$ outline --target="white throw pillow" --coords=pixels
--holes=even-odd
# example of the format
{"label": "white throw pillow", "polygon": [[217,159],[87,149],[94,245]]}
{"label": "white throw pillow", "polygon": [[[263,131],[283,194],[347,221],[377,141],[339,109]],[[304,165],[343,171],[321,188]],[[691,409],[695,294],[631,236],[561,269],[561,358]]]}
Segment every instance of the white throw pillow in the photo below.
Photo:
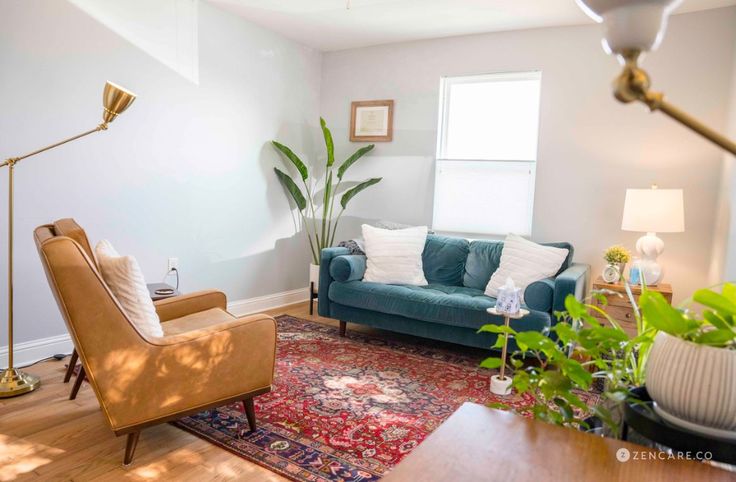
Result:
{"label": "white throw pillow", "polygon": [[414,285],[418,286],[427,284],[423,271],[422,256],[427,236],[427,227],[423,226],[404,229],[390,230],[377,228],[364,224],[362,230],[364,241],[364,248],[367,259],[367,266],[363,280],[378,283]]}
{"label": "white throw pillow", "polygon": [[164,336],[160,321],[149,293],[143,275],[135,258],[131,256],[120,256],[108,240],[102,240],[96,246],[95,253],[102,277],[135,327],[143,334],[150,337],[160,337]]}
{"label": "white throw pillow", "polygon": [[524,291],[529,284],[555,275],[562,265],[568,254],[568,249],[540,245],[514,234],[509,234],[504,241],[499,268],[493,273],[485,290],[486,295],[496,298],[498,294],[498,289],[505,284],[507,278],[511,277],[517,287],[521,288],[522,300]]}

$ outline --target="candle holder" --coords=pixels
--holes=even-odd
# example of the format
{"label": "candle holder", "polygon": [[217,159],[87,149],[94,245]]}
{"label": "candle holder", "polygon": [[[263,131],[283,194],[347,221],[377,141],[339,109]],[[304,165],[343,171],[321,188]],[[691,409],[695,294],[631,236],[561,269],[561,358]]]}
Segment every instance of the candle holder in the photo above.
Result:
{"label": "candle holder", "polygon": [[[510,395],[513,378],[505,376],[505,372],[508,340],[508,334],[504,333],[504,344],[502,350],[500,371],[499,375],[493,375],[491,378],[490,390],[492,394],[503,396]],[[510,319],[520,319],[529,314],[529,310],[521,309],[515,313],[499,312],[495,307],[487,308],[487,312],[492,315],[504,317],[504,325],[508,328],[510,324]]]}

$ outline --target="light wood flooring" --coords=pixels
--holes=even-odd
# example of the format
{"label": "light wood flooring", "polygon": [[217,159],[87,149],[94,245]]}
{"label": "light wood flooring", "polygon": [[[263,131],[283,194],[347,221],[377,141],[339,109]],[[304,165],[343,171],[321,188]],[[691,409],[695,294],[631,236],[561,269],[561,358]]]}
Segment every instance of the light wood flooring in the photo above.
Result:
{"label": "light wood flooring", "polygon": [[[116,438],[105,421],[93,392],[88,386],[82,386],[76,401],[68,400],[71,384],[62,383],[68,357],[63,361],[48,361],[29,367],[26,371],[41,377],[42,385],[38,391],[15,398],[0,400],[0,482],[15,480],[72,480],[76,481],[97,480],[167,480],[190,481],[228,480],[257,481],[282,481],[286,479],[168,424],[163,424],[146,429],[142,433],[133,464],[126,468],[122,466],[125,437]],[[337,321],[309,315],[307,302],[269,311],[272,316],[287,314],[337,326]]]}

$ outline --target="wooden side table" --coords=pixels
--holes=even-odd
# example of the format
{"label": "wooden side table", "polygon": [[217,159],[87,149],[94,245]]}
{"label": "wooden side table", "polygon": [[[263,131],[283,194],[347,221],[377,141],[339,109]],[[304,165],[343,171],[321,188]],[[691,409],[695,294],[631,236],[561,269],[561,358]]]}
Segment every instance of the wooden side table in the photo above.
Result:
{"label": "wooden side table", "polygon": [[618,440],[596,436],[573,429],[561,427],[472,403],[465,403],[410,454],[383,478],[382,482],[417,482],[483,481],[524,482],[547,481],[635,481],[658,482],[687,481],[733,481],[735,474],[690,460],[669,459],[666,455],[653,449]]}
{"label": "wooden side table", "polygon": [[[637,332],[636,321],[633,308],[629,300],[624,284],[620,282],[614,283],[608,283],[603,280],[601,276],[598,276],[592,285],[592,290],[610,290],[617,294],[605,295],[608,304],[604,307],[597,299],[592,302],[602,309],[621,325],[621,326],[629,335],[636,336]],[[659,285],[647,287],[648,291],[655,291],[661,293],[670,304],[672,303],[672,288],[670,284],[664,283],[657,284]],[[632,294],[635,300],[638,301],[642,288],[638,285],[631,285]],[[594,316],[605,321],[605,319],[600,315],[594,312]]]}

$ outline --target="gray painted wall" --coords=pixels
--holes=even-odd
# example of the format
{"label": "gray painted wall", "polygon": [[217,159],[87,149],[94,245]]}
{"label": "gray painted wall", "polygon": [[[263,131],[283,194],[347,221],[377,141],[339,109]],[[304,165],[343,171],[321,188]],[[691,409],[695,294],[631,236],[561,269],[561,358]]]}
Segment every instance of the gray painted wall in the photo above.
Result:
{"label": "gray painted wall", "polygon": [[[280,160],[266,141],[275,138],[311,153],[318,119],[321,54],[202,2],[199,11],[199,86],[191,83],[64,0],[0,0],[0,144],[3,157],[20,154],[93,127],[101,121],[101,89],[108,78],[139,94],[134,106],[111,125],[109,130],[20,163],[16,172],[16,343],[67,333],[48,287],[32,239],[33,227],[61,217],[74,217],[86,228],[93,243],[107,237],[121,253],[136,255],[148,281],[159,281],[165,273],[167,257],[179,257],[184,291],[214,287],[224,290],[232,301],[306,287],[308,258],[304,236],[297,235],[284,195],[271,169]],[[5,345],[6,280],[6,214],[0,214],[0,314],[0,346]],[[0,171],[0,191],[5,197],[7,169]]]}
{"label": "gray painted wall", "polygon": [[[577,260],[593,264],[596,276],[603,267],[602,252],[610,244],[621,243],[632,249],[640,234],[620,231],[625,188],[647,187],[654,181],[662,187],[685,188],[686,233],[661,235],[667,246],[662,258],[666,281],[673,283],[677,302],[708,282],[722,154],[720,150],[661,114],[649,114],[643,106],[618,104],[610,94],[610,84],[619,71],[616,61],[601,50],[599,26],[591,25],[496,33],[404,43],[326,53],[323,57],[321,112],[333,124],[338,153],[346,153],[354,148],[347,140],[350,100],[395,99],[394,142],[378,145],[375,159],[356,167],[354,175],[378,172],[386,177],[386,185],[356,200],[352,214],[364,218],[387,218],[407,223],[430,224],[432,219],[432,195],[440,77],[508,71],[542,70],[540,135],[532,239],[539,241],[567,240],[575,244]],[[663,90],[669,99],[719,130],[725,129],[736,39],[736,7],[675,16],[660,50],[647,56],[644,64],[652,76],[655,88]],[[356,224],[346,227],[346,235],[358,233]]]}

